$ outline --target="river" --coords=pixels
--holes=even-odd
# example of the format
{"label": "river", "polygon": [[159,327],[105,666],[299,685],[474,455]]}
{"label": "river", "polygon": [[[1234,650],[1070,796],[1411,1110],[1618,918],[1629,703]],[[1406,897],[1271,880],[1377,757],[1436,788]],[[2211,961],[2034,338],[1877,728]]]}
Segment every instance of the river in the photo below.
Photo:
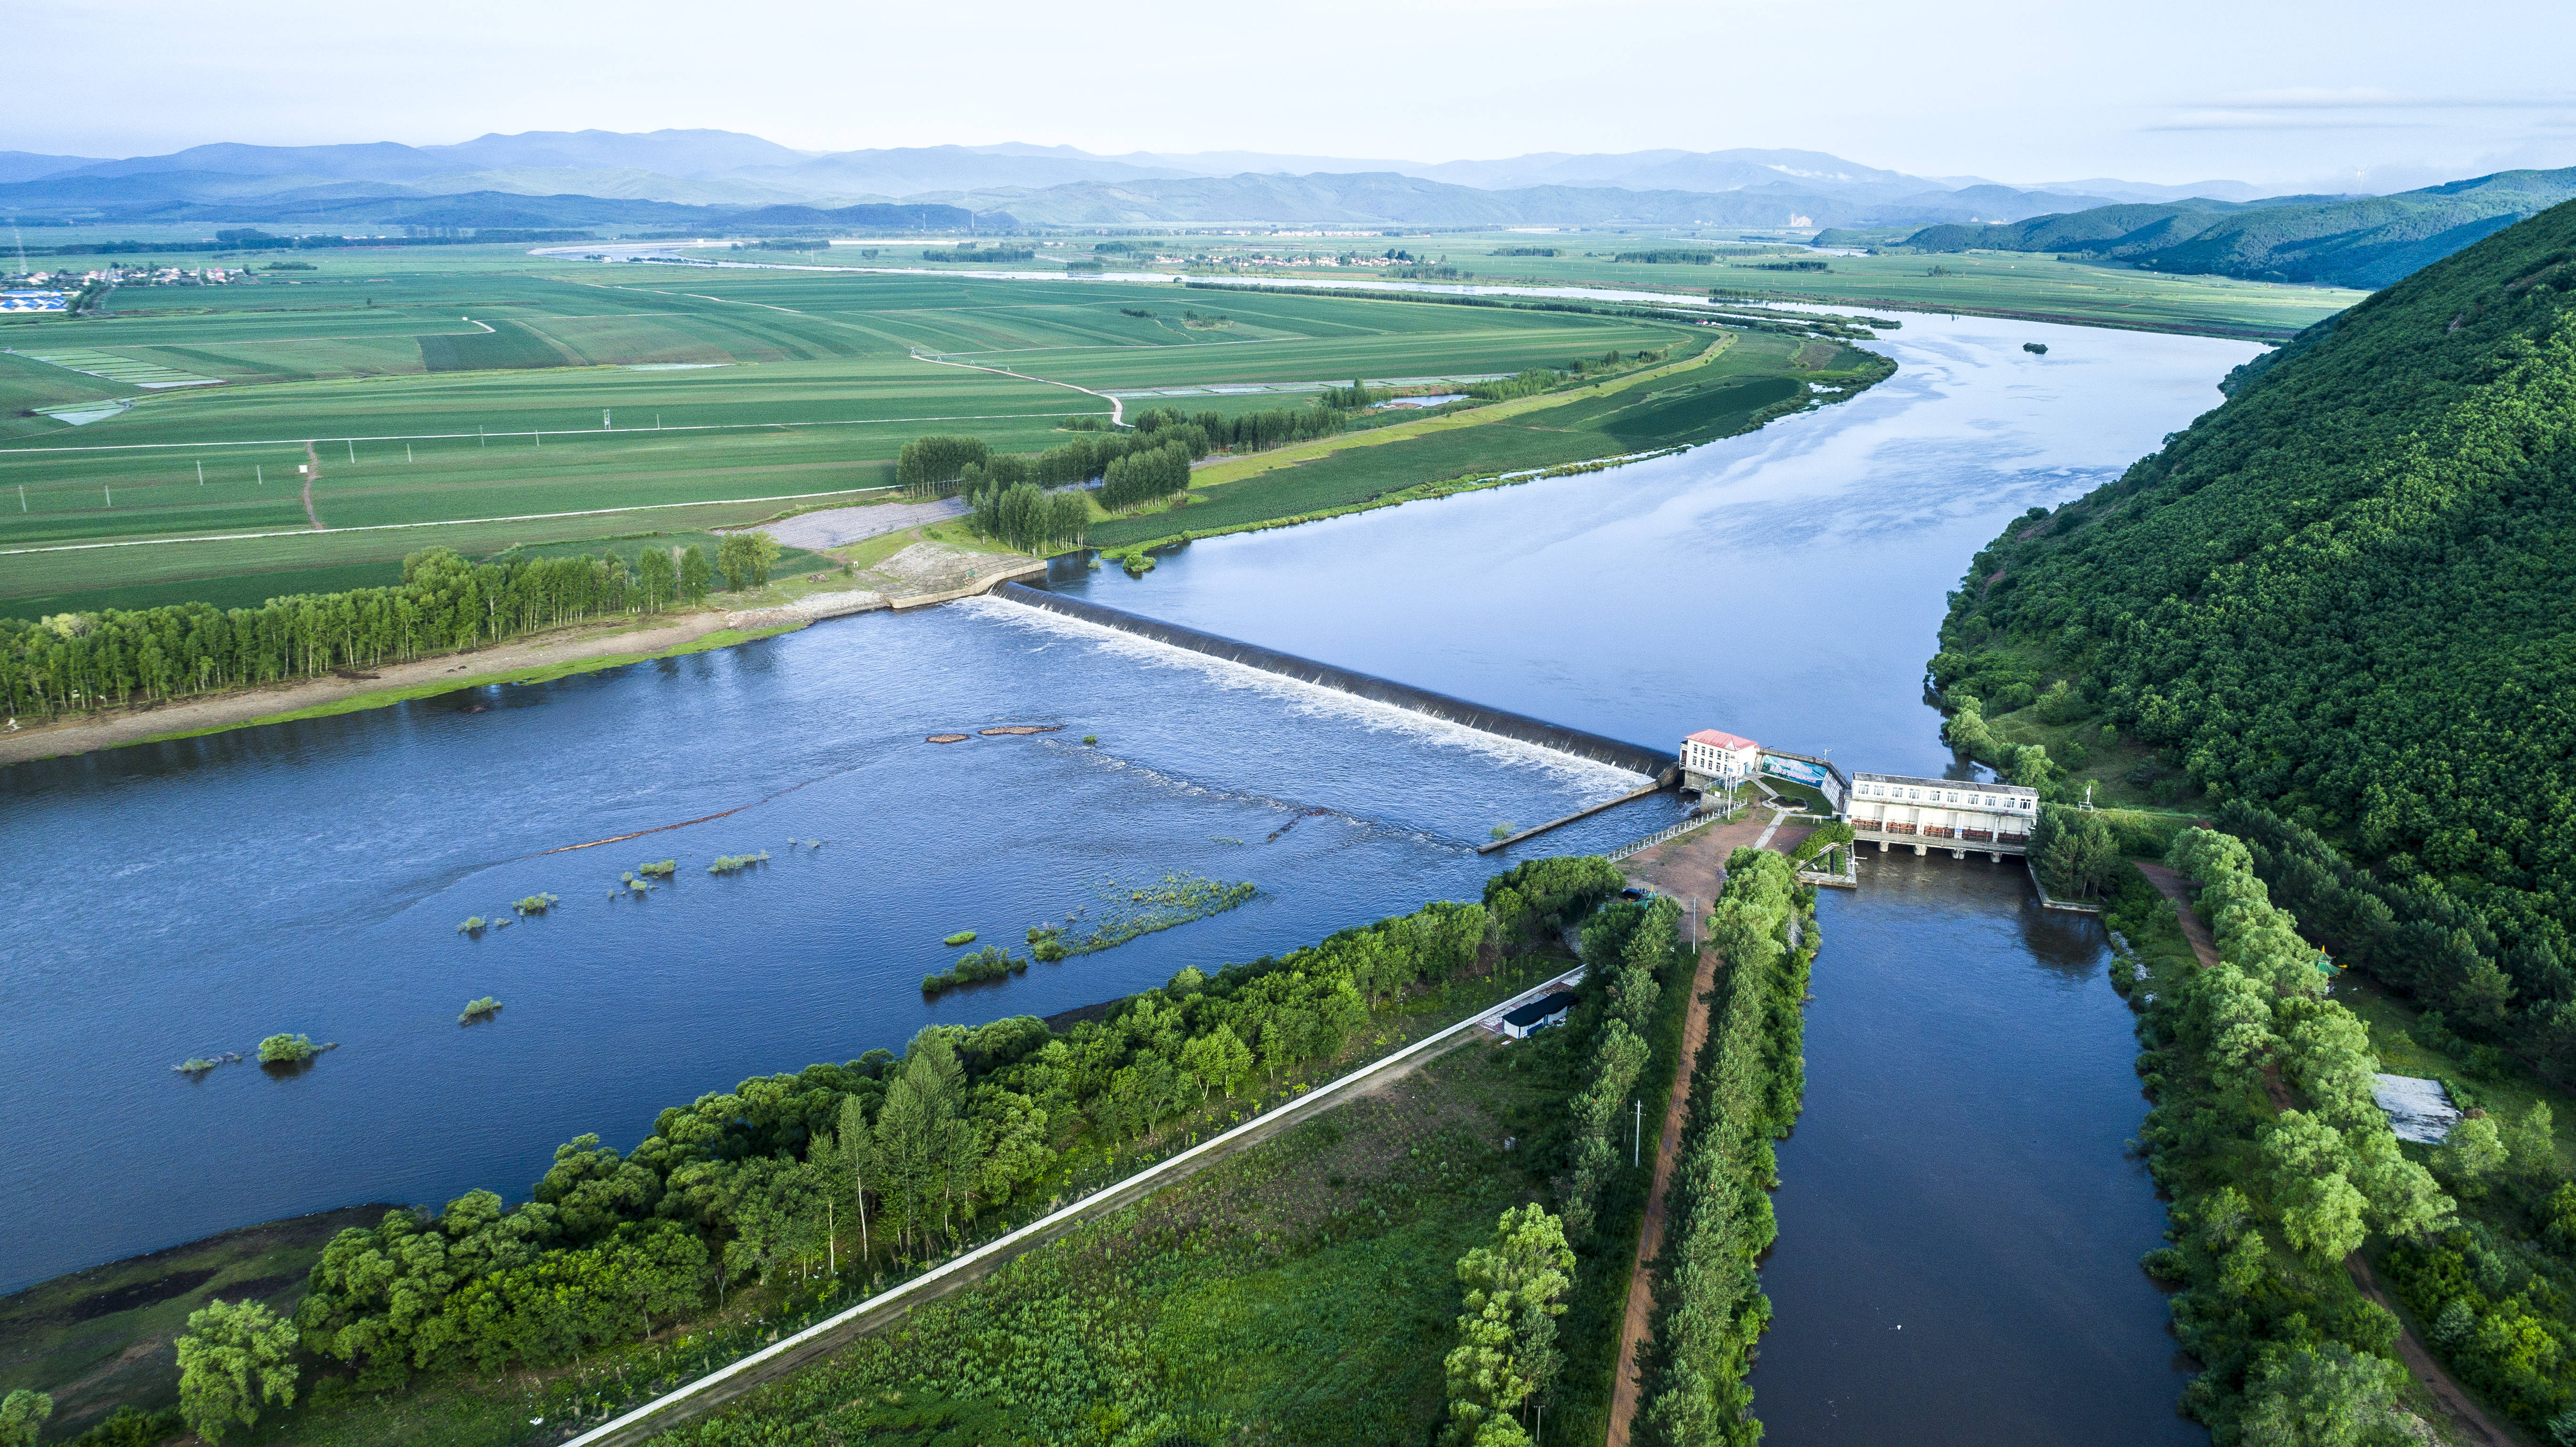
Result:
{"label": "river", "polygon": [[[0,772],[12,859],[0,902],[20,924],[0,958],[23,1029],[1,1070],[0,1192],[45,1229],[0,1236],[0,1288],[230,1226],[369,1198],[433,1203],[478,1184],[522,1195],[556,1143],[584,1130],[631,1144],[657,1109],[757,1074],[899,1045],[923,1023],[1058,1011],[1479,887],[1486,831],[1611,796],[1634,778],[992,600],[904,616],[865,615],[725,652]],[[1073,570],[1058,585],[1119,606],[1644,744],[1714,725],[1860,769],[1954,771],[1920,687],[1947,588],[2009,516],[2092,488],[2219,400],[2212,383],[2255,349],[2225,341],[1914,315],[1879,343],[1901,370],[1856,400],[1665,460],[1189,546],[1143,579]],[[1773,1440],[2192,1441],[2159,1298],[2135,1265],[2162,1219],[2140,1168],[2118,1148],[2141,1118],[2126,1014],[2102,981],[2098,926],[2032,911],[2019,873],[1991,864],[1870,858],[1858,896],[1828,898],[1808,1039],[1810,1114],[1782,1151],[1781,1241],[1766,1278],[1779,1315],[1753,1383]],[[916,986],[958,928],[1013,945],[1025,927],[1176,870],[1260,885],[1251,905],[1100,953],[924,1003]],[[169,1065],[285,1029],[341,1045],[291,1078],[230,1064],[192,1083]],[[1600,849],[1666,822],[1662,800],[1611,811],[1549,840],[1549,850]],[[455,924],[542,889],[564,896],[550,916],[467,939]],[[619,872],[664,856],[683,861],[676,884],[640,901],[607,898]],[[741,807],[728,818],[590,851],[541,851]],[[924,735],[1026,722],[1062,731],[932,746]],[[708,877],[705,859],[760,848],[774,857],[742,877]],[[459,1028],[455,1012],[487,993],[506,1002],[493,1024]]]}

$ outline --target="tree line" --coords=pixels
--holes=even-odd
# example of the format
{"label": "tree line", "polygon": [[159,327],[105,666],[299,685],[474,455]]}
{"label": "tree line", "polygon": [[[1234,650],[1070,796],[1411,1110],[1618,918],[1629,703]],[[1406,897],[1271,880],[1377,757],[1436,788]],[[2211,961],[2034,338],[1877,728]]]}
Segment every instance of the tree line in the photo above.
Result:
{"label": "tree line", "polygon": [[2559,705],[2571,675],[2560,640],[2576,617],[2561,578],[2576,496],[2565,484],[2564,399],[2576,393],[2576,360],[2566,346],[2576,205],[2560,205],[2405,278],[2231,377],[2229,399],[2108,484],[2058,510],[2027,513],[1976,555],[1952,600],[1934,670],[1945,693],[1983,694],[2020,659],[2041,658],[2070,675],[2080,700],[2220,802],[2245,801],[2318,842],[2293,849],[2302,911],[2400,989],[2454,1018],[2463,1032],[2532,1049],[2561,1080],[2576,1078],[2566,965],[2576,947],[2576,879],[2562,843],[2576,824],[2576,717]]}
{"label": "tree line", "polygon": [[[2456,1206],[2426,1167],[2403,1152],[2373,1096],[2377,1060],[2366,1024],[2326,994],[2317,951],[2299,935],[2297,918],[2273,903],[2242,840],[2194,827],[2177,834],[2167,862],[2201,886],[2196,906],[2215,931],[2220,962],[2204,969],[2187,956],[2160,969],[2141,1007],[2139,1068],[2153,1106],[2137,1141],[2160,1188],[2170,1196],[2171,1244],[2146,1258],[2148,1270],[2171,1287],[2174,1334],[2204,1367],[2184,1395],[2183,1409],[2224,1441],[2393,1443],[2408,1441],[2393,1410],[2406,1375],[2394,1359],[2400,1324],[2347,1277],[2345,1259],[2373,1237],[2402,1244],[2451,1228]],[[2178,931],[2170,907],[2133,869],[2126,870],[2110,918],[2123,932]],[[2348,1435],[2333,1439],[2310,1435],[2328,1422]]]}
{"label": "tree line", "polygon": [[1762,1434],[1744,1378],[1771,1313],[1755,1268],[1778,1234],[1768,1192],[1778,1184],[1771,1141],[1789,1133],[1803,1098],[1802,1004],[1817,943],[1813,888],[1798,884],[1786,858],[1767,851],[1739,847],[1727,860],[1725,882],[1711,915],[1707,944],[1719,957],[1710,1028],[1690,1078],[1688,1111],[1666,1211],[1672,1226],[1657,1262],[1653,1335],[1639,1362],[1644,1385],[1636,1432],[1638,1440],[1663,1447],[1752,1446]]}
{"label": "tree line", "polygon": [[597,1343],[641,1334],[756,1280],[879,1271],[951,1250],[981,1217],[1044,1200],[1080,1159],[1110,1158],[1248,1082],[1339,1057],[1379,1007],[1477,968],[1500,921],[1480,905],[1437,903],[1413,914],[1338,933],[1313,947],[1204,975],[1194,968],[1059,1037],[1031,1017],[923,1029],[901,1058],[879,1049],[855,1061],[763,1078],[661,1113],[650,1136],[624,1154],[586,1135],[562,1146],[528,1202],[509,1208],[491,1191],[468,1192],[437,1214],[396,1210],[375,1227],[346,1230],[324,1249],[294,1323],[311,1349],[357,1365],[362,1387],[388,1390],[420,1372],[491,1371],[563,1361]]}
{"label": "tree line", "polygon": [[[488,646],[549,628],[703,602],[715,572],[700,546],[645,549],[632,569],[620,556],[513,557],[477,564],[442,546],[407,555],[399,585],[276,598],[257,608],[222,609],[202,602],[51,616],[35,621],[0,618],[0,698],[11,716],[51,716],[143,700],[155,702]],[[778,546],[765,532],[730,535],[718,547],[728,585],[737,590],[766,583]]]}
{"label": "tree line", "polygon": [[1680,986],[1687,990],[1692,952],[1681,939],[1679,905],[1666,895],[1640,906],[1614,903],[1600,909],[1582,930],[1582,955],[1588,968],[1584,981],[1602,996],[1602,1019],[1594,1033],[1582,1083],[1570,1102],[1571,1133],[1563,1172],[1556,1182],[1559,1207],[1567,1239],[1584,1244],[1594,1236],[1603,1189],[1618,1172],[1616,1137],[1630,1112],[1634,1089],[1651,1059],[1650,1029],[1668,976],[1681,972]]}

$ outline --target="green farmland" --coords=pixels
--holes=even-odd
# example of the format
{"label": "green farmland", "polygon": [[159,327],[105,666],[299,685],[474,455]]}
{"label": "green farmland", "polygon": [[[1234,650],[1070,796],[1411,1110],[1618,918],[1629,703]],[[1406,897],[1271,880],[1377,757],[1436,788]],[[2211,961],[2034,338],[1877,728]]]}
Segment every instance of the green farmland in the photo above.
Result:
{"label": "green farmland", "polygon": [[[327,256],[310,271],[245,286],[119,287],[99,317],[0,323],[0,576],[0,599],[20,613],[220,597],[226,603],[381,579],[404,553],[437,543],[470,552],[737,524],[887,485],[901,444],[923,433],[973,434],[1001,451],[1034,452],[1061,440],[1068,419],[1108,413],[1107,390],[1341,381],[1351,376],[1486,375],[1671,344],[1677,328],[1623,319],[1299,297],[1223,296],[1157,284],[1035,284],[969,276],[893,276],[590,263],[448,247],[437,255]],[[1259,405],[1309,406],[1295,394]]]}
{"label": "green farmland", "polygon": [[[1387,269],[1332,264],[1345,255],[1371,256],[1395,247],[1456,269],[1452,282],[1654,289],[1703,298],[1715,289],[1749,299],[1972,313],[2067,323],[2279,340],[2362,299],[2364,292],[2338,288],[2158,274],[2115,265],[2059,262],[2052,255],[2002,252],[1928,255],[1825,256],[1782,237],[1748,236],[1729,228],[1700,231],[1593,230],[1534,235],[1511,232],[1415,232],[1385,239],[1340,241],[1180,234],[1135,240],[1135,244],[1191,258],[1185,264],[1154,266],[1124,255],[1104,257],[1113,267],[1228,279],[1366,282]],[[1710,261],[1617,261],[1618,255],[1705,253]],[[1822,271],[1772,269],[1795,261],[1822,261]],[[833,258],[839,264],[863,264],[844,246]],[[898,257],[877,264],[915,265]]]}

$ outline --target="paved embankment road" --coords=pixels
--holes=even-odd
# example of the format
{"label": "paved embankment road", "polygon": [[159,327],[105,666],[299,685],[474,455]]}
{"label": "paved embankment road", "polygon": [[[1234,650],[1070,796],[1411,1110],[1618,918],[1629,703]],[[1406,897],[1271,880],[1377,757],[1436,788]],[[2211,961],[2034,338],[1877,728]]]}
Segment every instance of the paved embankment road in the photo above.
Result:
{"label": "paved embankment road", "polygon": [[1174,1156],[711,1373],[570,1440],[564,1447],[627,1447],[778,1378],[984,1276],[1017,1255],[1066,1234],[1090,1220],[1133,1203],[1291,1125],[1333,1107],[1429,1058],[1487,1019],[1554,990],[1581,975],[1580,966],[1504,1000]]}

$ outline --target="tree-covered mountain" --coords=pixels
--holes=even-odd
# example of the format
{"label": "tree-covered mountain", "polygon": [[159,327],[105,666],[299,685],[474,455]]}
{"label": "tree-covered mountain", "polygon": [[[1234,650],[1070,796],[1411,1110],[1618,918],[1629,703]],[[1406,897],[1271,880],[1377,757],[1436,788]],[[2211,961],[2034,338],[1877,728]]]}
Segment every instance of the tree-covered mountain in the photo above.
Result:
{"label": "tree-covered mountain", "polygon": [[2492,1038],[2513,1039],[2568,1074],[2576,1062],[2576,760],[2576,254],[2576,202],[2514,225],[2385,289],[2232,379],[2233,396],[2114,482],[2052,513],[2033,512],[1977,556],[1952,605],[1932,674],[1950,703],[2061,675],[2122,734],[2158,748],[2227,805],[2280,899],[2347,953]]}
{"label": "tree-covered mountain", "polygon": [[2373,288],[2385,284],[2576,195],[2576,167],[2551,171],[2509,171],[2382,197],[2278,197],[2241,204],[2197,198],[2168,203],[2120,205],[1991,225],[1929,226],[1904,242],[1913,249],[1946,253],[1973,249],[2059,252],[2127,261],[2146,269]]}

